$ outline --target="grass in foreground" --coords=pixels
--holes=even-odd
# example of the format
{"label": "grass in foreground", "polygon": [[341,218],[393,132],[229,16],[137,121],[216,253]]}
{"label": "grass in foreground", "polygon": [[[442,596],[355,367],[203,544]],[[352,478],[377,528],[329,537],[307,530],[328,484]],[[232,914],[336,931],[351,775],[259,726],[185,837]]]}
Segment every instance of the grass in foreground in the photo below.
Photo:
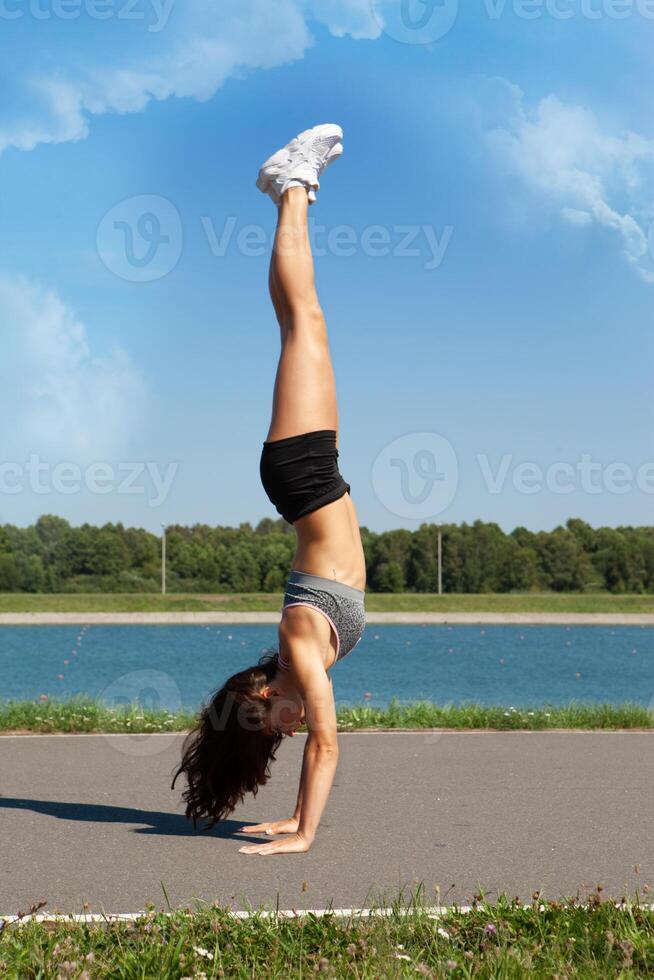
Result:
{"label": "grass in foreground", "polygon": [[618,904],[602,900],[601,885],[582,906],[576,898],[546,903],[537,892],[529,905],[502,896],[493,904],[479,896],[468,913],[454,908],[443,915],[429,911],[419,886],[408,907],[397,899],[386,916],[340,918],[333,915],[263,916],[260,909],[240,920],[218,905],[166,913],[151,908],[134,923],[79,924],[72,922],[10,924],[0,932],[0,975],[14,980],[119,977],[123,980],[235,977],[280,978],[288,980],[310,976],[373,978],[427,977],[432,978],[641,978],[654,976],[654,912],[637,899]]}
{"label": "grass in foreground", "polygon": [[[520,594],[449,594],[441,596],[425,593],[366,593],[366,609],[370,612],[471,612],[521,613],[540,612],[563,613],[654,613],[654,595],[618,595],[597,592],[585,594],[530,593]],[[224,611],[279,612],[282,602],[282,593],[257,593],[204,595],[198,594],[71,594],[41,594],[0,593],[0,612],[26,613],[35,612],[201,612]]]}
{"label": "grass in foreground", "polygon": [[[351,731],[367,729],[431,729],[435,728],[513,730],[584,729],[654,729],[654,711],[638,704],[588,704],[574,702],[561,706],[514,707],[488,706],[472,703],[443,706],[426,701],[418,701],[404,706],[394,699],[387,708],[378,708],[363,704],[337,708],[338,731]],[[38,733],[68,732],[145,733],[186,731],[194,726],[196,715],[190,711],[170,712],[163,710],[148,710],[136,704],[113,709],[96,699],[79,697],[63,701],[0,701],[0,732],[27,731]]]}

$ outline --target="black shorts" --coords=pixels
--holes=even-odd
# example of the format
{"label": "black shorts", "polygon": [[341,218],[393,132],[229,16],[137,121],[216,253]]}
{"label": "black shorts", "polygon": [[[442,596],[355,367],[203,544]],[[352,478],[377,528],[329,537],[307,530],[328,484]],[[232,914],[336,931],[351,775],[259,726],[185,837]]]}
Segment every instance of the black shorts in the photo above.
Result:
{"label": "black shorts", "polygon": [[335,430],[315,430],[282,439],[264,443],[260,461],[260,476],[265,491],[278,512],[291,524],[297,519],[338,499],[351,489],[339,472]]}

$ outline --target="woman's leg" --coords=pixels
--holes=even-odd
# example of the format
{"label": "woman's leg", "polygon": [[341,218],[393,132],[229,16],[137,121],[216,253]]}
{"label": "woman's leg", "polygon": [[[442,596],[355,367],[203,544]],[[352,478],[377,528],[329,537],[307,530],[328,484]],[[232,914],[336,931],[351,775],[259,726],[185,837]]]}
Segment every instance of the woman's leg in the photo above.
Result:
{"label": "woman's leg", "polygon": [[305,187],[291,187],[282,195],[269,272],[269,284],[271,296],[281,331],[281,352],[275,380],[271,424],[265,441],[273,441],[313,430],[326,429],[338,430],[336,389],[325,320],[319,302],[314,283],[314,268],[307,227],[308,196]]}

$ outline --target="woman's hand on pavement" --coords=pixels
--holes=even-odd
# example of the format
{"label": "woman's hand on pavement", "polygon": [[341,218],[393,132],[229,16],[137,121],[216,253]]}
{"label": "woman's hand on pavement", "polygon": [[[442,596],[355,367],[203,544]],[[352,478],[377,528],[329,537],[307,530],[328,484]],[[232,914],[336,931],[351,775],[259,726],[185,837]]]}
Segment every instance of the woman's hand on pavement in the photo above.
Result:
{"label": "woman's hand on pavement", "polygon": [[270,834],[297,833],[299,826],[299,819],[294,817],[277,821],[260,823],[255,825],[247,825],[239,828],[239,832],[251,833],[264,832]]}
{"label": "woman's hand on pavement", "polygon": [[250,844],[239,848],[239,852],[247,854],[251,854],[270,855],[278,853],[296,853],[308,851],[311,845],[310,841],[298,832],[290,835],[280,840],[264,844]]}

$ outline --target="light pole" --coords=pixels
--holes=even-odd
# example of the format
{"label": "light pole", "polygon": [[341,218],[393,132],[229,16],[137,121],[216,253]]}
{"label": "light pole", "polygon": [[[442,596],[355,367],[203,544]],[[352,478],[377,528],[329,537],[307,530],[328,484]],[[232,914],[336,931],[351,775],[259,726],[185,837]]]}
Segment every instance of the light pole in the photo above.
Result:
{"label": "light pole", "polygon": [[437,538],[438,544],[438,593],[440,597],[442,594],[442,531],[439,525],[438,532],[438,536]]}
{"label": "light pole", "polygon": [[166,595],[166,524],[162,523],[162,541],[161,560],[162,564],[161,571],[161,591],[162,595]]}

